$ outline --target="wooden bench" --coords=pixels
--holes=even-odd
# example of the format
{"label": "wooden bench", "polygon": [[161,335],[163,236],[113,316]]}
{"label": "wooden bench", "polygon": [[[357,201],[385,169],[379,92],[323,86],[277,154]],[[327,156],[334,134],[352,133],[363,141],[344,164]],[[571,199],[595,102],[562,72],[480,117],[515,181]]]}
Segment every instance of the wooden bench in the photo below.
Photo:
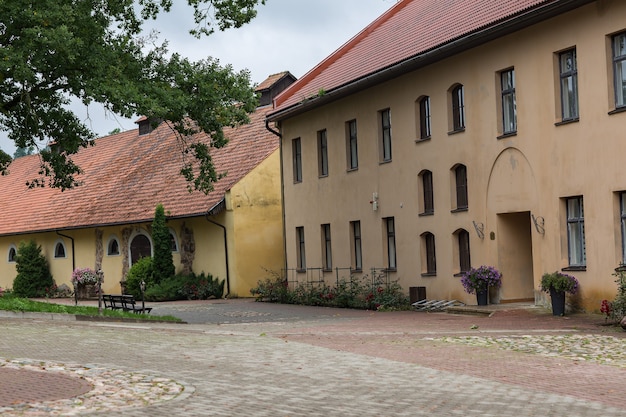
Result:
{"label": "wooden bench", "polygon": [[137,303],[132,295],[120,295],[102,294],[104,305],[106,309],[118,310],[120,309],[126,312],[143,313],[149,313],[153,309],[150,307],[143,307]]}

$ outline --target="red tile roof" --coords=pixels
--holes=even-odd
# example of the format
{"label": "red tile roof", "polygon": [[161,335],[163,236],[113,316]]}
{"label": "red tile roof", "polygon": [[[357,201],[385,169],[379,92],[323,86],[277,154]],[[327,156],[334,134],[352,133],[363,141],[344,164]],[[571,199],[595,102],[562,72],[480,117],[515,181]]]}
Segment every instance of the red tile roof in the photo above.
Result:
{"label": "red tile roof", "polygon": [[[19,158],[13,161],[9,168],[9,175],[0,177],[0,205],[2,212],[0,219],[0,235],[7,235],[61,229],[151,221],[156,205],[161,202],[170,216],[179,217],[201,215],[221,201],[227,191],[278,148],[279,142],[278,138],[265,129],[265,115],[272,107],[262,107],[250,116],[252,123],[233,129],[224,129],[229,142],[223,149],[212,149],[211,153],[218,172],[227,172],[227,176],[214,185],[215,190],[208,195],[198,192],[188,193],[186,180],[179,174],[183,162],[179,142],[167,124],[163,123],[151,133],[139,136],[138,129],[97,139],[96,145],[80,150],[72,159],[85,171],[79,178],[85,183],[77,188],[65,191],[47,188],[29,189],[24,184],[35,177],[38,171],[39,157],[35,155]],[[208,140],[208,136],[202,135],[203,140]]]}
{"label": "red tile roof", "polygon": [[348,84],[401,62],[440,47],[464,36],[494,25],[509,18],[541,6],[560,3],[577,3],[570,0],[401,0],[363,30],[293,84],[275,99],[275,110],[272,114],[297,105],[304,99],[316,96],[320,90],[329,91]]}

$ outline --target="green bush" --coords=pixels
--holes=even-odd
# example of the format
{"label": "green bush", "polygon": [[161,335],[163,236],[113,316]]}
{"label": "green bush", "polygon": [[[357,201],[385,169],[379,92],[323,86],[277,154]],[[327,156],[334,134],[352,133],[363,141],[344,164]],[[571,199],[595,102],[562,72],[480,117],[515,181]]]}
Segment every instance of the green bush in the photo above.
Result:
{"label": "green bush", "polygon": [[52,276],[50,272],[48,263],[45,257],[41,252],[41,247],[32,240],[28,242],[20,242],[16,256],[16,265],[17,275],[13,283],[13,291],[14,295],[25,298],[36,297],[43,297],[50,293],[51,289],[56,287]]}
{"label": "green bush", "polygon": [[352,278],[350,280],[340,279],[336,286],[330,286],[323,282],[319,283],[309,282],[290,286],[288,282],[276,274],[274,276],[258,282],[256,287],[252,288],[251,292],[257,301],[262,301],[319,306],[379,310],[410,309],[409,298],[397,282],[386,282],[379,277],[372,280],[365,276],[360,279]]}
{"label": "green bush", "polygon": [[140,285],[143,280],[146,284],[146,289],[153,287],[154,283],[152,272],[153,269],[151,257],[144,257],[133,264],[126,276],[125,285],[125,293],[132,295],[137,299],[141,299],[141,290]]}
{"label": "green bush", "polygon": [[212,297],[217,298],[222,298],[224,291],[225,280],[219,281],[219,279],[214,277],[210,274],[205,274],[204,272],[199,275],[191,274],[180,290],[181,294],[188,299],[208,299]]}
{"label": "green bush", "polygon": [[181,289],[189,279],[189,276],[183,275],[178,275],[164,280],[160,283],[147,288],[145,292],[145,299],[148,301],[173,301],[186,299],[186,297],[182,294]]}

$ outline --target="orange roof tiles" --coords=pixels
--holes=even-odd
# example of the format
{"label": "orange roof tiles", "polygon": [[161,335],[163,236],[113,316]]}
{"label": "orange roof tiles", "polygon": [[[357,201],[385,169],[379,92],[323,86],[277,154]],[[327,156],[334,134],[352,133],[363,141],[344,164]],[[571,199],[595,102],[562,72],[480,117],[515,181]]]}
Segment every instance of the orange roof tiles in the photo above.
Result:
{"label": "orange roof tiles", "polygon": [[[207,195],[200,192],[188,193],[186,180],[179,173],[183,163],[181,148],[177,138],[167,124],[163,123],[151,133],[139,136],[138,129],[97,139],[94,146],[80,150],[72,159],[85,171],[79,177],[84,185],[62,192],[57,189],[44,188],[28,189],[24,183],[35,178],[39,168],[39,157],[35,155],[19,158],[13,161],[9,168],[9,175],[0,177],[0,205],[2,212],[0,219],[0,235],[18,234],[52,230],[151,221],[156,205],[162,202],[169,216],[180,217],[202,215],[223,199],[225,192],[229,189],[278,148],[279,142],[277,137],[265,129],[264,118],[270,107],[262,107],[250,116],[251,123],[234,129],[224,129],[229,142],[224,148],[210,150],[217,172],[227,172],[226,176],[214,185],[215,190]],[[208,140],[208,136],[202,135],[203,140]]]}
{"label": "orange roof tiles", "polygon": [[320,90],[329,91],[363,78],[393,65],[437,48],[463,36],[467,35],[538,6],[561,2],[563,0],[401,0],[345,44],[293,84],[275,99],[275,110],[272,114],[278,113],[282,110],[300,103],[303,99],[315,96]]}

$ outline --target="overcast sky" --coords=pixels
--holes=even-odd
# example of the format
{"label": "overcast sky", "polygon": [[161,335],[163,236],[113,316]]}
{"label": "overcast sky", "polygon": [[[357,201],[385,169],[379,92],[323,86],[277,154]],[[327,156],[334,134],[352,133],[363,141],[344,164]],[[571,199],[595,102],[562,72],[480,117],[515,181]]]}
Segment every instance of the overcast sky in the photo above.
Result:
{"label": "overcast sky", "polygon": [[[266,5],[259,8],[257,17],[249,24],[239,29],[233,29],[196,39],[187,32],[194,26],[191,9],[181,5],[187,2],[177,1],[171,13],[162,15],[151,25],[159,31],[161,39],[169,40],[169,50],[195,61],[209,56],[219,59],[221,65],[231,64],[236,71],[249,69],[253,83],[261,83],[267,76],[283,71],[288,71],[299,78],[396,3],[397,0],[267,0]],[[124,119],[105,112],[101,106],[93,104],[87,109],[81,104],[72,107],[81,119],[101,137],[117,128],[127,130],[135,128],[134,119]],[[12,156],[15,150],[13,143],[6,138],[6,134],[0,131],[0,148]]]}

